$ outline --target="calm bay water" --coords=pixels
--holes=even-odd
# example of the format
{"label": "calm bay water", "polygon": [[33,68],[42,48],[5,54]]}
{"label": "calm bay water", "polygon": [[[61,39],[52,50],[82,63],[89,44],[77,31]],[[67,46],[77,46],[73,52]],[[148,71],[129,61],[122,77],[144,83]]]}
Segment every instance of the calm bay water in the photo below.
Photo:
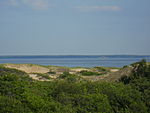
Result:
{"label": "calm bay water", "polygon": [[60,55],[60,56],[53,55],[51,56],[0,56],[0,64],[7,63],[15,63],[20,64],[24,63],[45,65],[65,66],[70,67],[93,67],[97,66],[114,67],[121,67],[125,65],[128,65],[135,62],[139,61],[143,59],[146,59],[149,63],[150,61],[150,54],[149,56],[145,56],[127,55],[91,55],[93,56],[87,55],[62,55],[64,56]]}

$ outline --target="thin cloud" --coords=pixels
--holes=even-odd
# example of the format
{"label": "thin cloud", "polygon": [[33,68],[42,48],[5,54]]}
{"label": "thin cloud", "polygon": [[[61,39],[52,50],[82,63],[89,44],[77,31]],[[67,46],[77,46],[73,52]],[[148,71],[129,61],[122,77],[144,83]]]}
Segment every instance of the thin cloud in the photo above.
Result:
{"label": "thin cloud", "polygon": [[116,6],[78,6],[74,8],[82,11],[117,11],[121,9],[120,7]]}
{"label": "thin cloud", "polygon": [[30,6],[34,9],[43,10],[44,9],[48,9],[49,5],[45,0],[22,0],[23,3]]}
{"label": "thin cloud", "polygon": [[16,6],[25,5],[32,8],[32,9],[39,10],[44,10],[49,8],[49,3],[45,0],[8,0],[6,1],[2,4],[9,6]]}

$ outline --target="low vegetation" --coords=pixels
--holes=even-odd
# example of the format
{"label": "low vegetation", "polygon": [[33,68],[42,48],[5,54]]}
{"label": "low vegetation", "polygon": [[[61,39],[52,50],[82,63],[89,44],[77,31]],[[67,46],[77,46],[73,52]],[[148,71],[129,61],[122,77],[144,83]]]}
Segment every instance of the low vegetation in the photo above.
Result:
{"label": "low vegetation", "polygon": [[46,74],[36,73],[37,77],[40,77],[40,79],[51,79],[49,75],[50,74],[44,73]]}
{"label": "low vegetation", "polygon": [[25,72],[19,71],[15,69],[11,69],[2,67],[0,67],[0,113],[149,113],[150,111],[150,65],[146,64],[145,60],[141,61],[132,65],[132,71],[131,75],[121,77],[118,82],[104,82],[100,81],[92,82],[82,79],[80,76],[66,72],[60,75],[59,78],[53,81],[36,81],[31,79]]}
{"label": "low vegetation", "polygon": [[96,66],[98,67],[94,67],[97,71],[104,72],[108,72],[110,70],[107,68],[102,67]]}
{"label": "low vegetation", "polygon": [[83,76],[98,76],[103,74],[104,73],[100,73],[91,71],[82,70],[84,71],[80,71],[79,74]]}
{"label": "low vegetation", "polygon": [[48,74],[50,74],[53,75],[57,73],[53,71],[49,71],[49,72],[46,73]]}

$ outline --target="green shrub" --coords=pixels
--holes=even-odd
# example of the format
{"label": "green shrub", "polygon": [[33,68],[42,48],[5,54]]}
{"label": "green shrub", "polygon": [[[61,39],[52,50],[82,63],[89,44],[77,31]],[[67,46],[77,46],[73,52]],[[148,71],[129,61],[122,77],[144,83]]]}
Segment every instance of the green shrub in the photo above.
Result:
{"label": "green shrub", "polygon": [[37,76],[41,78],[42,79],[51,79],[49,76],[49,74],[45,74],[37,73]]}
{"label": "green shrub", "polygon": [[97,67],[99,66],[95,67],[93,68],[95,68],[99,71],[101,72],[105,72],[109,70],[103,67]]}
{"label": "green shrub", "polygon": [[68,81],[69,82],[78,82],[83,79],[77,75],[71,74],[68,72],[64,72],[64,73],[60,75],[58,79],[63,79]]}
{"label": "green shrub", "polygon": [[[122,82],[117,82],[113,83],[103,82],[99,81],[95,82],[84,81],[77,75],[70,74],[69,72],[65,72],[55,81],[32,81],[26,73],[17,70],[13,70],[5,68],[0,68],[0,112],[3,113],[146,113],[150,112],[150,80],[149,76],[150,72],[150,66],[143,66],[143,62],[142,64],[136,64],[136,68],[133,67],[134,71],[132,71],[133,73],[129,76],[122,78]],[[91,76],[91,74],[87,73]]]}
{"label": "green shrub", "polygon": [[100,113],[98,112],[105,113],[110,113],[111,111],[111,107],[108,100],[107,96],[102,94],[89,94],[85,95],[79,95],[75,96],[74,101],[74,105],[72,106],[76,108],[76,112],[79,113]]}
{"label": "green shrub", "polygon": [[98,76],[103,74],[96,72],[88,71],[82,70],[84,71],[81,71],[78,73],[84,76]]}
{"label": "green shrub", "polygon": [[0,96],[0,113],[32,113],[30,109],[24,104],[23,104],[18,100],[17,100],[14,98],[12,98],[4,96]]}
{"label": "green shrub", "polygon": [[46,73],[48,74],[55,74],[57,73],[53,71],[49,71],[49,72]]}

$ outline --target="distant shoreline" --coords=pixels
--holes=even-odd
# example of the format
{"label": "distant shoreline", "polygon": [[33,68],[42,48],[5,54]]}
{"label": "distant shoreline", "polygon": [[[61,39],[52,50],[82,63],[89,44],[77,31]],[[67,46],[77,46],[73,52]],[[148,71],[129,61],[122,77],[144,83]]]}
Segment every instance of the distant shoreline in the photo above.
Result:
{"label": "distant shoreline", "polygon": [[102,55],[90,55],[86,54],[88,55],[84,54],[86,55],[0,55],[1,56],[150,56],[150,55],[144,55],[143,53],[143,55],[129,54],[124,54],[110,55],[106,55],[108,54],[104,55],[106,54]]}

